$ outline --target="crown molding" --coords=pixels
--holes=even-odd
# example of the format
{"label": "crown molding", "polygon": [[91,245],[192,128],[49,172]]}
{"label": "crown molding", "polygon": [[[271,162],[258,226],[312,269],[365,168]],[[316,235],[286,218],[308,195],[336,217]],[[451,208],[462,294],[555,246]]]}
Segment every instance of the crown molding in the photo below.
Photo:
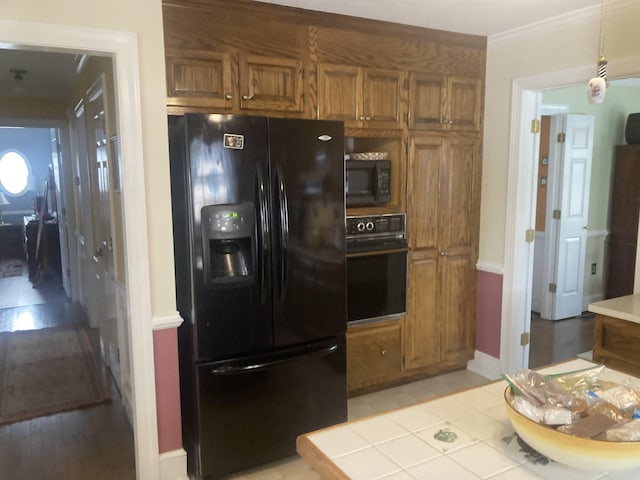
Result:
{"label": "crown molding", "polygon": [[[487,39],[487,51],[503,47],[515,42],[520,42],[532,39],[555,32],[564,30],[577,24],[583,24],[598,21],[600,14],[600,4],[564,14],[490,36]],[[608,12],[620,11],[637,6],[638,0],[610,0],[607,6]]]}

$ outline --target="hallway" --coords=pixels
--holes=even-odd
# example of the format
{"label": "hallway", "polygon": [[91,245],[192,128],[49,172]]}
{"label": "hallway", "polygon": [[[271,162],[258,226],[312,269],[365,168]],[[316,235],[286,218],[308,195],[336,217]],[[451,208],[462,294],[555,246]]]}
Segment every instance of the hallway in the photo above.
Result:
{"label": "hallway", "polygon": [[[84,480],[88,478],[99,480],[135,480],[135,465],[133,433],[127,421],[120,400],[120,395],[111,378],[110,372],[103,367],[103,372],[110,388],[111,401],[92,407],[65,412],[0,426],[0,478],[51,480]],[[86,322],[82,308],[67,299],[61,286],[56,279],[45,278],[36,289],[29,283],[25,266],[22,276],[0,278],[0,334],[26,330],[44,329],[77,322]],[[93,351],[100,352],[97,329],[89,329]]]}

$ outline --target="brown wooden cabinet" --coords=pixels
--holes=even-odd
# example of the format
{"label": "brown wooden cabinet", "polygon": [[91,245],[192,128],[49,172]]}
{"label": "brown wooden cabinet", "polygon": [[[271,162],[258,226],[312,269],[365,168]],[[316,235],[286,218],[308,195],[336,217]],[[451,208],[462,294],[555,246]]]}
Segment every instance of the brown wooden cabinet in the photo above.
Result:
{"label": "brown wooden cabinet", "polygon": [[404,340],[405,368],[409,370],[438,365],[445,369],[464,366],[473,356],[475,341],[476,263],[478,252],[479,208],[481,163],[479,141],[475,136],[434,136],[419,136],[411,138],[408,179],[408,233],[411,252],[409,267],[409,292]]}
{"label": "brown wooden cabinet", "polygon": [[613,173],[612,198],[609,236],[608,241],[608,262],[606,284],[606,298],[612,298],[632,294],[634,289],[634,280],[637,244],[638,222],[640,211],[640,145],[618,145],[616,149]]}
{"label": "brown wooden cabinet", "polygon": [[233,107],[232,99],[237,90],[233,83],[231,55],[224,53],[193,51],[183,51],[179,52],[168,52],[166,56],[167,106],[187,107],[194,106],[210,107],[216,110],[229,110]]}
{"label": "brown wooden cabinet", "polygon": [[595,321],[593,348],[593,360],[614,369],[622,371],[635,376],[640,376],[640,350],[638,346],[640,342],[640,324],[626,320],[598,314]]}
{"label": "brown wooden cabinet", "polygon": [[402,364],[401,331],[399,319],[390,321],[350,327],[347,334],[347,372],[348,390],[352,392],[380,384],[399,377]]}
{"label": "brown wooden cabinet", "polygon": [[265,56],[196,51],[179,52],[166,55],[167,70],[168,105],[179,107],[208,107],[216,111],[243,112],[247,113],[252,110],[282,112],[302,112],[304,103],[303,88],[303,70],[302,61],[295,59]]}
{"label": "brown wooden cabinet", "polygon": [[317,118],[343,121],[346,128],[367,128],[398,129],[402,128],[403,113],[401,93],[404,83],[405,73],[401,71],[365,68],[354,66],[319,63],[317,69],[317,83],[318,95]]}
{"label": "brown wooden cabinet", "polygon": [[240,110],[261,110],[299,112],[303,111],[303,70],[302,61],[295,59],[250,55],[239,55],[239,78]]}
{"label": "brown wooden cabinet", "polygon": [[481,126],[481,118],[482,92],[481,79],[420,72],[409,72],[409,103],[410,107],[409,120],[409,129],[420,130],[480,131]]}
{"label": "brown wooden cabinet", "polygon": [[350,208],[347,215],[407,212],[410,242],[407,314],[402,320],[348,328],[349,386],[351,391],[370,389],[465,366],[465,360],[473,355],[475,308],[475,288],[479,214],[480,157],[483,82],[486,62],[486,38],[321,13],[246,0],[162,0],[167,69],[168,111],[179,114],[189,111],[329,119],[345,122],[345,152],[386,151],[391,161],[391,201],[386,205]]}

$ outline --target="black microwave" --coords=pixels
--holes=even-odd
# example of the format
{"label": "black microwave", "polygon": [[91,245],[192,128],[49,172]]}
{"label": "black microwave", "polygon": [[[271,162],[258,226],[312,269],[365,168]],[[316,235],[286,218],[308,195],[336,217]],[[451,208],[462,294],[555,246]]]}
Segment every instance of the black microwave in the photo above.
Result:
{"label": "black microwave", "polygon": [[391,165],[390,160],[346,160],[346,207],[383,205],[390,201],[390,179]]}

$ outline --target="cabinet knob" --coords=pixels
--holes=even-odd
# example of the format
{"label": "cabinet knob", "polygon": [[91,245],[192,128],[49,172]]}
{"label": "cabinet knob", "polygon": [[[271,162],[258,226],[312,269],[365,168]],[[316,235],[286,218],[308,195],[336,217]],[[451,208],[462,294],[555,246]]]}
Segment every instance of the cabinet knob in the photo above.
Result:
{"label": "cabinet knob", "polygon": [[384,348],[383,350],[380,351],[382,352],[380,352],[382,356],[385,356],[387,352]]}
{"label": "cabinet knob", "polygon": [[224,98],[227,100],[231,100],[233,98],[231,94],[227,93],[228,94],[225,94]]}
{"label": "cabinet knob", "polygon": [[454,121],[452,120],[448,120],[448,124],[450,125],[454,124]]}
{"label": "cabinet knob", "polygon": [[365,116],[364,119],[367,121],[369,121],[373,118],[369,116]]}
{"label": "cabinet knob", "polygon": [[242,95],[242,99],[245,100],[251,100],[253,97],[253,95]]}
{"label": "cabinet knob", "polygon": [[441,251],[440,254],[440,256],[447,256],[448,254],[448,252],[446,251]]}
{"label": "cabinet knob", "polygon": [[366,117],[365,116],[361,116],[357,118],[361,121],[365,121],[366,119]]}

